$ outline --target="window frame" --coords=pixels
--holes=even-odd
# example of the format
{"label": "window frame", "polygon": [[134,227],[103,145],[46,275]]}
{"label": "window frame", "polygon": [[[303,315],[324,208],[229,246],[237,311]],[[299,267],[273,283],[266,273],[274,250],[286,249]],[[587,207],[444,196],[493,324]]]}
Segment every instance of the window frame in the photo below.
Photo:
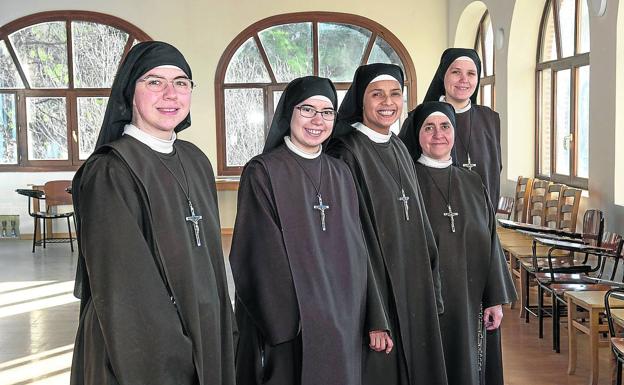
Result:
{"label": "window frame", "polygon": [[485,41],[484,37],[486,33],[485,28],[485,22],[488,17],[490,17],[490,24],[492,25],[491,15],[490,15],[488,10],[486,9],[479,22],[475,39],[474,49],[478,52],[481,51],[481,59],[484,77],[479,74],[480,78],[478,99],[480,105],[484,105],[484,92],[485,86],[490,85],[491,87],[491,104],[490,108],[494,111],[496,103],[495,81],[496,55],[494,47],[492,47],[492,74],[488,76],[485,69],[486,63],[486,57]]}
{"label": "window frame", "polygon": [[[11,21],[0,28],[0,40],[4,41],[11,57],[16,66],[24,88],[6,89],[0,89],[0,93],[12,93],[16,94],[17,157],[17,164],[0,164],[0,172],[32,172],[55,171],[76,171],[84,161],[79,159],[79,142],[77,102],[79,97],[110,97],[110,88],[74,88],[74,73],[72,31],[72,22],[76,21],[98,23],[116,28],[128,34],[128,36],[120,62],[121,63],[135,40],[144,41],[152,40],[150,36],[134,25],[124,20],[114,16],[97,12],[85,11],[66,10],[64,11],[50,11],[33,14]],[[67,40],[67,56],[68,84],[67,88],[32,88],[29,83],[12,45],[9,39],[9,35],[24,28],[38,24],[59,21],[65,23]],[[68,160],[28,160],[28,149],[26,103],[27,97],[40,97],[51,96],[64,97],[66,101]]]}
{"label": "window frame", "polygon": [[[236,36],[225,49],[218,63],[215,76],[215,110],[217,157],[217,176],[240,176],[243,166],[227,166],[226,163],[225,90],[235,88],[263,88],[265,111],[265,130],[267,130],[272,114],[268,106],[273,105],[270,89],[283,89],[288,84],[277,82],[268,58],[259,38],[259,32],[277,25],[308,22],[312,23],[312,42],[313,74],[318,75],[319,71],[318,38],[318,23],[333,23],[348,24],[369,29],[371,35],[364,51],[360,64],[366,64],[372,50],[377,37],[383,38],[394,50],[399,57],[404,67],[405,75],[404,86],[408,86],[408,95],[409,105],[403,107],[412,110],[416,105],[416,74],[414,65],[407,50],[395,35],[379,23],[364,17],[352,14],[329,12],[301,12],[272,16],[259,21],[247,27]],[[225,78],[228,66],[236,51],[253,36],[272,83],[230,83],[226,85]],[[345,90],[349,88],[351,82],[333,82],[337,90]]]}
{"label": "window frame", "polygon": [[[535,151],[534,156],[536,177],[557,183],[561,183],[587,190],[589,178],[578,177],[579,150],[578,141],[579,134],[578,113],[579,84],[578,80],[580,67],[590,66],[590,52],[578,53],[581,36],[581,2],[586,0],[575,0],[575,17],[574,52],[572,56],[562,58],[562,44],[559,17],[560,7],[560,0],[547,0],[542,14],[538,44],[536,55],[535,86]],[[557,173],[557,134],[556,130],[557,118],[557,72],[570,70],[570,114],[569,118],[571,141],[572,145],[569,158],[569,175]],[[541,162],[542,156],[540,124],[542,116],[542,95],[541,72],[550,69],[550,160],[550,175],[541,172],[542,166]],[[548,17],[550,12],[553,19],[557,59],[542,61],[543,48],[545,43]]]}

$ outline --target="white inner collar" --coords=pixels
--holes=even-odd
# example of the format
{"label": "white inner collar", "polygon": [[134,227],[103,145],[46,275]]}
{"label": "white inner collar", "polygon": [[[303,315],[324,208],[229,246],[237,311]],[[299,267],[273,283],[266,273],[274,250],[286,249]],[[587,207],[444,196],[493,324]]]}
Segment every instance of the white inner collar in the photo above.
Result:
{"label": "white inner collar", "polygon": [[382,134],[368,127],[361,122],[356,122],[351,125],[358,131],[362,133],[368,137],[372,141],[376,143],[385,143],[389,142],[392,135],[391,131],[387,134]]}
{"label": "white inner collar", "polygon": [[447,167],[451,165],[452,163],[452,157],[445,161],[443,160],[437,160],[427,156],[425,154],[421,154],[421,155],[417,161],[419,163],[424,165],[428,167],[442,169]]}
{"label": "white inner collar", "polygon": [[156,152],[167,154],[173,152],[173,144],[176,139],[176,134],[174,131],[170,140],[166,140],[155,137],[141,130],[133,124],[125,124],[123,135],[128,135],[138,140],[146,145]]}
{"label": "white inner collar", "polygon": [[286,143],[287,148],[297,155],[306,159],[314,159],[320,156],[322,152],[322,146],[320,146],[318,151],[315,153],[308,153],[304,151],[295,145],[292,141],[290,137],[291,136],[285,136],[284,139],[285,145]]}
{"label": "white inner collar", "polygon": [[[462,113],[470,110],[471,108],[471,101],[469,97],[468,102],[468,104],[467,105],[463,107],[458,109],[454,107],[455,113]],[[443,102],[447,102],[446,99],[445,95],[441,95],[443,96],[440,96],[439,101]]]}

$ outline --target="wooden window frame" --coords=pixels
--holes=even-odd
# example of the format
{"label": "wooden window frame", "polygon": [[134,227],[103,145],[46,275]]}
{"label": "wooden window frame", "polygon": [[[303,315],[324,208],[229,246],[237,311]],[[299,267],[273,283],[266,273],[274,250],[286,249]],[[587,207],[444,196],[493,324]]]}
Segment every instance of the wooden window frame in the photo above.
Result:
{"label": "wooden window frame", "polygon": [[[561,35],[559,19],[559,0],[547,0],[542,15],[536,58],[535,85],[536,92],[535,103],[535,173],[536,177],[558,183],[566,184],[577,188],[588,189],[588,178],[577,177],[578,171],[579,154],[578,143],[578,118],[577,103],[579,95],[578,84],[578,74],[581,67],[590,66],[590,52],[578,53],[580,34],[581,0],[575,0],[575,16],[574,55],[562,59],[562,52]],[[557,150],[556,135],[556,100],[557,86],[556,82],[557,72],[570,69],[570,125],[571,145],[569,163],[570,176],[556,173]],[[551,87],[550,104],[551,108],[550,125],[550,176],[541,172],[541,139],[540,127],[542,108],[542,88],[540,78],[541,72],[549,69],[551,73]],[[554,26],[557,60],[542,61],[543,46],[546,38],[546,24],[549,12],[552,12]]]}
{"label": "wooden window frame", "polygon": [[[266,102],[270,96],[269,89],[283,88],[288,84],[277,82],[258,35],[260,31],[277,25],[308,22],[312,23],[313,74],[318,76],[319,70],[318,45],[318,23],[333,23],[348,24],[368,29],[372,34],[362,56],[361,64],[366,64],[378,36],[382,37],[394,50],[402,62],[405,72],[405,81],[404,86],[408,86],[408,95],[409,105],[404,108],[413,109],[416,105],[416,74],[414,66],[408,51],[395,35],[379,23],[363,17],[351,14],[328,12],[301,12],[274,16],[263,19],[249,26],[236,36],[224,51],[217,66],[215,78],[215,98],[217,153],[217,176],[237,176],[241,174],[243,167],[227,166],[226,161],[225,108],[225,89],[240,88],[262,88]],[[253,36],[272,83],[247,83],[241,84],[225,83],[225,77],[229,63],[239,47]],[[272,112],[269,107],[273,102],[265,103],[265,124],[269,125]],[[350,86],[351,82],[335,82],[336,90],[344,90]]]}
{"label": "wooden window frame", "polygon": [[484,76],[480,77],[479,92],[479,104],[483,106],[484,98],[484,94],[483,96],[485,86],[491,85],[491,109],[495,109],[496,102],[495,98],[496,94],[495,89],[495,79],[496,55],[494,46],[492,50],[492,74],[488,75],[485,70],[486,62],[486,57],[485,40],[484,38],[486,33],[485,28],[485,22],[489,14],[487,8],[480,20],[475,39],[474,49],[481,52],[482,56],[481,58]]}
{"label": "wooden window frame", "polygon": [[[135,40],[146,41],[152,40],[150,36],[134,25],[124,20],[114,16],[96,12],[68,10],[70,11],[53,11],[37,13],[20,18],[8,23],[0,28],[0,40],[4,41],[11,56],[17,68],[18,73],[25,88],[0,88],[0,93],[16,93],[16,112],[18,163],[8,165],[0,164],[0,172],[32,172],[55,171],[76,171],[84,161],[79,159],[78,136],[78,122],[77,103],[78,97],[109,97],[111,88],[75,88],[74,85],[71,22],[76,21],[93,22],[113,27],[123,31],[129,35],[123,53],[121,62],[131,47]],[[65,22],[67,33],[67,61],[69,82],[67,88],[42,89],[36,88],[31,88],[16,54],[9,40],[9,34],[36,24],[56,21]],[[67,109],[67,126],[68,160],[28,160],[26,101],[28,97],[38,96],[56,96],[65,98]]]}

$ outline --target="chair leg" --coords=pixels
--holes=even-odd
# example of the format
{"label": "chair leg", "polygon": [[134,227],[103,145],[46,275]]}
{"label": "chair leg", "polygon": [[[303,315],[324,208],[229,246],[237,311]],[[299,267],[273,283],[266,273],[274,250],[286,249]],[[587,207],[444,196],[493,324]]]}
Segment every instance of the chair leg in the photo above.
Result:
{"label": "chair leg", "polygon": [[616,385],[622,385],[622,363],[619,358],[619,357],[616,356]]}
{"label": "chair leg", "polygon": [[558,300],[556,295],[554,291],[552,291],[551,294],[552,307],[551,312],[552,310],[553,334],[553,349],[556,353],[560,353],[560,341],[559,343],[560,335],[560,326],[559,305]]}
{"label": "chair leg", "polygon": [[67,219],[68,229],[69,237],[70,247],[72,252],[74,251],[73,244],[73,240],[72,236],[70,220],[68,216]]}
{"label": "chair leg", "polygon": [[543,338],[543,301],[544,303],[543,294],[543,287],[538,282],[537,288],[538,304],[537,309],[538,327],[539,333],[538,331],[538,336],[540,339]]}
{"label": "chair leg", "polygon": [[525,323],[529,323],[529,312],[530,306],[529,301],[530,297],[529,290],[530,286],[529,285],[530,275],[527,269],[526,269],[521,264],[520,268],[521,274],[525,274],[524,287],[524,296],[525,318]]}
{"label": "chair leg", "polygon": [[42,237],[43,247],[45,250],[46,246],[46,219],[44,218],[42,218],[42,223],[43,223],[42,227],[43,231],[42,232]]}
{"label": "chair leg", "polygon": [[34,228],[33,239],[32,250],[33,254],[35,252],[36,240],[37,233],[38,229],[38,218],[34,218]]}

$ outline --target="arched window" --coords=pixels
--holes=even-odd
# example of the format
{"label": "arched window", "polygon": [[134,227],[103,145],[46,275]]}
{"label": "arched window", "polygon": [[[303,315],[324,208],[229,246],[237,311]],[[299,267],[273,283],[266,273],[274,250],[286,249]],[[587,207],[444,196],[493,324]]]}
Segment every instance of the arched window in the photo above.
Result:
{"label": "arched window", "polygon": [[475,49],[482,61],[482,64],[479,95],[479,104],[487,106],[494,109],[495,101],[494,94],[495,82],[494,65],[495,61],[493,29],[489,12],[486,10],[481,19],[478,27],[475,43]]}
{"label": "arched window", "polygon": [[589,166],[589,71],[590,59],[589,18],[586,0],[547,0],[542,17],[540,38],[538,46],[536,72],[537,97],[536,106],[536,176],[587,189]]}
{"label": "arched window", "polygon": [[75,170],[93,151],[114,77],[121,59],[130,48],[139,41],[150,40],[149,36],[134,26],[116,17],[92,12],[74,11],[55,11],[31,15],[14,21],[0,28],[0,171]]}
{"label": "arched window", "polygon": [[215,97],[216,101],[218,175],[239,175],[244,164],[251,158],[261,152],[274,110],[281,94],[288,83],[295,78],[308,75],[316,75],[330,78],[336,86],[340,102],[344,96],[358,65],[377,62],[393,63],[402,67],[406,75],[404,116],[416,100],[416,83],[414,67],[406,50],[396,37],[382,26],[368,19],[353,15],[323,12],[278,15],[255,23],[239,34],[226,49],[219,62],[215,79]]}

